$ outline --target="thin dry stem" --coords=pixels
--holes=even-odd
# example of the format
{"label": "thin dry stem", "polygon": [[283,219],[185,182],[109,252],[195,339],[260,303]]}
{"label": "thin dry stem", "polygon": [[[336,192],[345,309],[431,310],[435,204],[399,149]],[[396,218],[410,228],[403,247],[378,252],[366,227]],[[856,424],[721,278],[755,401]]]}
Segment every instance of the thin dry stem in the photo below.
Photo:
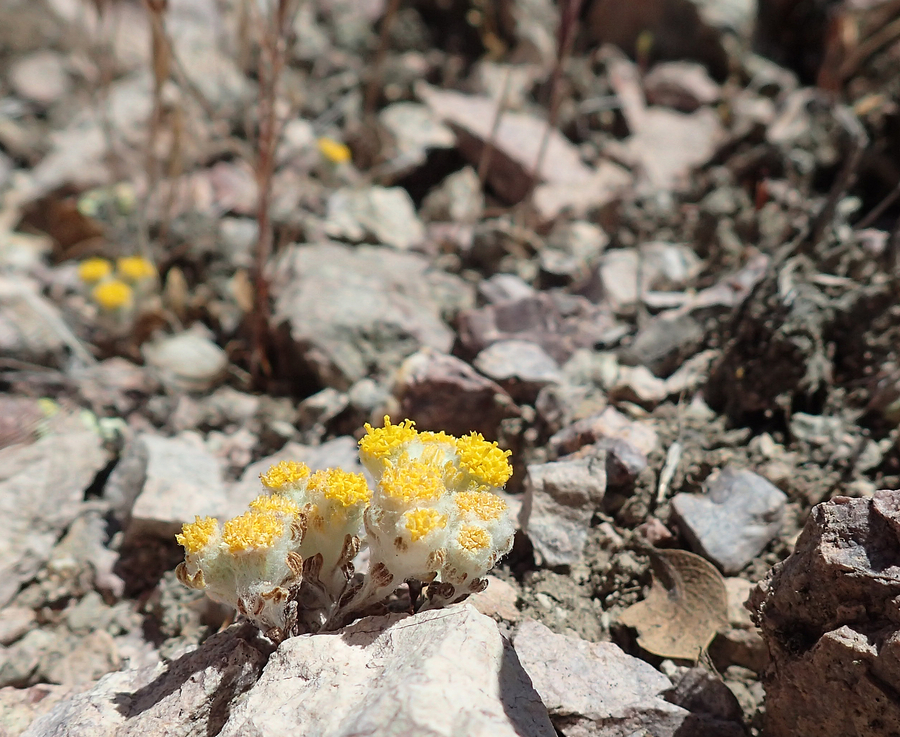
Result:
{"label": "thin dry stem", "polygon": [[258,101],[258,125],[255,173],[258,195],[256,211],[258,226],[258,236],[253,273],[255,292],[254,308],[251,317],[252,341],[250,361],[251,375],[256,385],[271,374],[271,366],[268,360],[269,286],[264,271],[273,251],[273,231],[270,217],[272,181],[275,165],[275,153],[281,130],[276,107],[278,86],[286,63],[287,41],[298,6],[297,0],[278,0],[269,18],[256,17],[256,26],[259,32],[260,50],[258,69],[259,96]]}
{"label": "thin dry stem", "polygon": [[577,32],[582,0],[568,0],[562,4],[560,22],[557,37],[557,53],[551,76],[550,89],[550,101],[547,122],[533,169],[529,192],[526,201],[530,200],[537,184],[540,180],[540,174],[547,151],[552,130],[556,128],[558,117],[560,101],[560,84],[563,70],[571,54]]}

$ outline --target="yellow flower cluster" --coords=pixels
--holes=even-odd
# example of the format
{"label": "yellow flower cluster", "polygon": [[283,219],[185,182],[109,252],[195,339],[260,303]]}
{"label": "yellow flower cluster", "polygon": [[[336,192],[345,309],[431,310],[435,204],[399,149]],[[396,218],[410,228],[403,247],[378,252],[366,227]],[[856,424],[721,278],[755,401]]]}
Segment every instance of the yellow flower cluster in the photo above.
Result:
{"label": "yellow flower cluster", "polygon": [[[230,604],[274,637],[317,629],[376,603],[408,579],[441,584],[427,602],[435,607],[462,598],[483,586],[483,576],[512,545],[513,527],[504,500],[497,493],[511,474],[507,453],[475,432],[459,439],[441,432],[418,432],[409,419],[394,425],[387,416],[382,428],[367,427],[360,444],[360,458],[376,483],[372,490],[363,475],[334,468],[312,472],[307,465],[294,461],[279,461],[259,477],[266,492],[252,500],[246,513],[221,524],[210,516],[184,525],[176,541],[185,548],[185,561],[178,568],[178,578],[188,586],[205,589],[213,598]],[[370,550],[370,576],[348,596],[347,589],[364,534]]]}
{"label": "yellow flower cluster", "polygon": [[157,274],[155,266],[147,259],[137,256],[118,258],[114,270],[113,265],[109,260],[97,257],[87,258],[78,265],[78,277],[86,286],[90,287],[90,296],[104,312],[117,313],[130,310],[134,303],[136,290],[140,293],[146,291],[155,281]]}

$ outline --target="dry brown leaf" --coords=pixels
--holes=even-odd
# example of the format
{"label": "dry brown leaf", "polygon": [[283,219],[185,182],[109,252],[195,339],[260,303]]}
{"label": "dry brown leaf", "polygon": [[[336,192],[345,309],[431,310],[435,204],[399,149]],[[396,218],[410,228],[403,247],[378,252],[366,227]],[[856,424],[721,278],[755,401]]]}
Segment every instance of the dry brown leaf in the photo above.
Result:
{"label": "dry brown leaf", "polygon": [[619,618],[620,622],[637,630],[639,645],[648,652],[663,657],[696,661],[706,649],[719,629],[727,623],[727,598],[724,580],[716,568],[702,557],[683,550],[654,550],[650,551],[654,574],[654,581],[647,598],[627,608]]}

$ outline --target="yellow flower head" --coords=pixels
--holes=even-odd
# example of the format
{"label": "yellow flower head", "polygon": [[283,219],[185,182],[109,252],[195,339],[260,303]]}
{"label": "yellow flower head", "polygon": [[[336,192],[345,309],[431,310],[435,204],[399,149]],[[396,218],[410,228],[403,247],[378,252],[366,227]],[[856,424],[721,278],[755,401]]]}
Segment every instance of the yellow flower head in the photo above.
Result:
{"label": "yellow flower head", "polygon": [[409,531],[412,542],[416,542],[420,539],[426,536],[435,529],[441,529],[445,528],[448,520],[447,515],[442,514],[432,509],[419,509],[405,513],[405,527]]}
{"label": "yellow flower head", "polygon": [[283,534],[285,529],[285,522],[280,516],[269,513],[254,510],[245,513],[225,523],[222,538],[232,554],[253,550],[271,548]]}
{"label": "yellow flower head", "polygon": [[201,518],[197,515],[195,522],[183,524],[181,534],[176,535],[176,539],[177,543],[185,548],[186,553],[191,554],[196,554],[205,548],[216,534],[218,530],[218,520],[210,517]]}
{"label": "yellow flower head", "polygon": [[347,472],[341,469],[333,468],[315,472],[310,478],[308,489],[319,491],[325,498],[335,502],[340,506],[349,508],[356,505],[368,503],[371,497],[371,492],[363,474]]}
{"label": "yellow flower head", "polygon": [[359,440],[360,454],[379,460],[384,460],[392,455],[404,444],[416,438],[418,434],[414,427],[414,422],[406,419],[397,425],[392,425],[389,416],[385,415],[383,428],[374,428],[369,424],[365,423],[366,435]]}
{"label": "yellow flower head", "polygon": [[409,461],[403,457],[397,464],[388,464],[380,481],[380,486],[386,496],[396,501],[409,505],[421,503],[432,503],[438,501],[447,491],[444,482],[444,475],[442,467],[421,461]]}
{"label": "yellow flower head", "polygon": [[281,514],[289,516],[293,516],[300,512],[300,508],[287,496],[276,494],[270,495],[264,494],[259,496],[251,502],[249,506],[255,511]]}
{"label": "yellow flower head", "polygon": [[317,142],[318,148],[321,154],[329,161],[334,164],[342,164],[351,160],[351,151],[345,144],[327,137],[320,137]]}
{"label": "yellow flower head", "polygon": [[310,476],[310,469],[306,464],[293,461],[282,461],[270,467],[266,473],[260,475],[261,482],[268,488],[276,492],[281,491],[288,487],[292,486],[305,479]]}
{"label": "yellow flower head", "polygon": [[112,279],[102,282],[93,288],[91,294],[93,298],[103,310],[111,312],[130,307],[133,301],[133,291],[131,287],[124,282],[117,279]]}
{"label": "yellow flower head", "polygon": [[88,284],[94,284],[104,279],[110,275],[112,271],[112,265],[108,260],[101,258],[90,258],[81,262],[78,267],[78,277],[84,282]]}
{"label": "yellow flower head", "polygon": [[461,547],[468,551],[473,552],[486,549],[491,545],[492,541],[490,534],[482,528],[472,525],[462,525],[457,535],[457,541]]}
{"label": "yellow flower head", "polygon": [[157,273],[155,266],[148,260],[139,256],[132,256],[117,259],[117,273],[119,277],[127,281],[134,283],[155,277]]}
{"label": "yellow flower head", "polygon": [[512,474],[512,469],[507,459],[511,452],[502,450],[498,447],[496,442],[487,442],[481,434],[473,432],[469,435],[459,438],[456,442],[457,449],[460,459],[460,466],[480,483],[492,487],[502,487]]}
{"label": "yellow flower head", "polygon": [[500,496],[487,491],[467,491],[454,494],[453,499],[459,512],[466,515],[472,515],[485,522],[498,520],[507,509],[507,504]]}

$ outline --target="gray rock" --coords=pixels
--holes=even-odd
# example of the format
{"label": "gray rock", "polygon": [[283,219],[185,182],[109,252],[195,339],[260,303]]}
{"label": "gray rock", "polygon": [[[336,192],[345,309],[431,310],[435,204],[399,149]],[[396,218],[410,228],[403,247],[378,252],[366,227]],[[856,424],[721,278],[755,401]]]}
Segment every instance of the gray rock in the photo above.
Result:
{"label": "gray rock", "polygon": [[[38,363],[59,363],[67,342],[55,326],[63,324],[59,310],[53,303],[41,296],[38,286],[30,280],[0,277],[0,355],[15,356],[20,360]],[[93,363],[91,358],[84,363]]]}
{"label": "gray rock", "polygon": [[536,294],[535,289],[519,277],[513,274],[500,273],[494,275],[487,279],[479,282],[478,287],[479,297],[489,304],[495,304],[508,301],[515,301],[532,297]]}
{"label": "gray rock", "polygon": [[679,493],[672,500],[672,511],[679,526],[694,550],[714,563],[727,574],[734,574],[748,564],[780,531],[787,498],[783,492],[765,479],[750,471],[727,467],[707,481],[705,495]]}
{"label": "gray rock", "polygon": [[472,303],[472,291],[461,279],[429,269],[429,261],[415,254],[399,253],[386,248],[364,247],[353,249],[335,243],[287,248],[279,259],[272,288],[275,299],[275,322],[288,325],[297,352],[322,385],[344,390],[371,372],[389,376],[404,358],[424,346],[447,353],[453,342],[453,334],[441,317]]}
{"label": "gray rock", "polygon": [[514,397],[526,403],[533,403],[540,389],[550,384],[559,383],[563,376],[556,361],[537,344],[521,340],[506,340],[494,343],[478,354],[474,362],[475,367],[484,374],[504,387]]}
{"label": "gray rock", "polygon": [[14,642],[31,630],[36,623],[35,612],[30,608],[18,606],[8,606],[0,610],[0,645],[7,646]]}
{"label": "gray rock", "polygon": [[671,107],[684,112],[692,112],[701,106],[717,102],[721,96],[721,89],[712,79],[704,66],[695,62],[676,61],[656,64],[644,78],[645,90],[649,104]]}
{"label": "gray rock", "polygon": [[625,653],[614,643],[592,643],[579,638],[555,634],[539,622],[529,620],[520,624],[514,632],[513,641],[518,656],[550,714],[556,728],[566,737],[626,737],[637,734],[651,734],[655,737],[669,737],[676,734],[690,716],[688,711],[665,700],[661,695],[673,686],[668,678],[647,663]]}
{"label": "gray rock", "polygon": [[766,734],[778,737],[800,735],[885,737],[900,732],[900,617],[897,610],[900,585],[900,492],[881,490],[868,499],[837,497],[813,508],[791,556],[775,566],[752,593],[748,604],[768,646],[773,661],[763,677],[766,693]]}
{"label": "gray rock", "polygon": [[36,672],[45,653],[57,646],[60,638],[55,632],[36,628],[10,647],[0,651],[0,686],[26,686]]}
{"label": "gray rock", "polygon": [[527,298],[500,302],[477,309],[462,311],[458,318],[459,339],[466,350],[474,356],[490,345],[502,340],[526,340],[537,344],[561,365],[579,348],[590,347],[620,337],[619,327],[607,308],[591,304],[586,298],[555,292],[543,292]]}
{"label": "gray rock", "polygon": [[169,538],[180,530],[182,523],[193,521],[195,516],[217,516],[226,507],[226,495],[220,462],[209,453],[200,437],[189,431],[170,438],[146,434],[138,435],[126,448],[122,459],[108,480],[104,495],[111,503],[118,518],[126,526],[128,538],[146,536]]}
{"label": "gray rock", "polygon": [[4,521],[4,532],[0,537],[0,607],[9,602],[21,584],[31,579],[48,558],[62,531],[72,523],[82,509],[84,493],[108,459],[100,437],[73,416],[54,424],[46,435],[31,445],[18,445],[0,449],[0,516]]}
{"label": "gray rock", "polygon": [[341,188],[335,191],[328,199],[325,226],[326,232],[330,237],[345,238],[353,242],[361,242],[368,238],[373,238],[378,242],[401,250],[405,250],[422,243],[425,237],[425,230],[416,213],[414,205],[408,193],[402,188],[368,187],[364,189]]}
{"label": "gray rock", "polygon": [[173,336],[165,336],[143,346],[142,352],[148,365],[157,370],[163,383],[177,392],[190,391],[203,392],[222,379],[228,364],[227,354],[203,331],[192,330]]}
{"label": "gray rock", "polygon": [[105,675],[120,668],[122,662],[114,639],[107,631],[97,629],[84,635],[62,637],[56,648],[42,653],[39,675],[41,680],[64,685],[75,685],[93,682]]}
{"label": "gray rock", "polygon": [[[492,141],[493,153],[487,179],[500,197],[511,203],[521,201],[532,189],[532,174],[547,128],[545,120],[523,112],[505,112],[494,130],[494,120],[498,102],[489,97],[467,95],[454,91],[440,90],[421,83],[415,91],[434,113],[458,131],[458,147],[473,165],[478,165],[486,141]],[[595,209],[611,201],[630,178],[622,169],[604,160],[595,171],[582,162],[578,148],[555,129],[550,129],[546,145],[546,153],[541,163],[535,195],[538,210],[548,219],[570,204],[580,204],[577,196],[586,197]],[[609,176],[613,169],[619,176]],[[549,187],[551,196],[546,196]]]}
{"label": "gray rock", "polygon": [[70,698],[76,693],[86,690],[86,686],[63,686],[51,684],[40,684],[27,688],[5,687],[0,688],[0,722],[4,737],[19,737],[35,719],[48,712],[60,701]]}
{"label": "gray rock", "polygon": [[428,151],[434,149],[449,149],[455,147],[455,134],[445,125],[424,105],[405,101],[392,104],[383,109],[378,116],[379,121],[392,137],[396,152],[389,166],[396,175],[413,169],[425,163]]}
{"label": "gray rock", "polygon": [[448,176],[433,190],[425,198],[422,205],[421,214],[424,219],[432,221],[443,221],[455,223],[474,223],[481,218],[484,208],[484,196],[481,183],[475,170],[469,166],[464,168]]}
{"label": "gray rock", "polygon": [[148,737],[177,734],[183,737],[198,737],[218,733],[227,717],[230,705],[255,683],[266,657],[252,639],[243,639],[240,628],[233,628],[208,639],[202,647],[174,661],[166,669],[162,666],[112,673],[104,677],[90,690],[60,702],[48,713],[38,717],[24,733],[22,737]]}
{"label": "gray rock", "polygon": [[61,54],[48,50],[43,50],[32,53],[20,58],[10,66],[8,77],[13,89],[19,96],[45,107],[64,98],[70,87],[70,80],[64,67],[65,59]]}
{"label": "gray rock", "polygon": [[416,734],[425,737],[458,734],[504,737],[551,737],[554,733],[545,709],[508,642],[500,634],[495,623],[466,604],[443,610],[427,611],[411,617],[397,614],[362,620],[335,634],[304,635],[286,640],[269,660],[257,684],[233,709],[219,737],[233,737],[264,734],[270,737],[294,737],[300,724],[306,734],[334,737],[376,733],[387,737]]}
{"label": "gray rock", "polygon": [[587,445],[591,445],[603,440],[618,440],[627,442],[646,457],[657,448],[659,443],[656,431],[647,423],[631,420],[614,408],[607,407],[599,412],[576,422],[552,436],[549,442],[551,449],[559,455],[568,455]]}
{"label": "gray rock", "polygon": [[606,492],[606,460],[604,455],[599,457],[555,462],[528,466],[525,496],[519,518],[521,528],[528,536],[534,547],[535,558],[538,565],[554,566],[574,564],[581,560],[594,512]]}
{"label": "gray rock", "polygon": [[698,273],[702,263],[692,249],[685,245],[660,242],[644,243],[639,249],[616,249],[607,251],[601,256],[598,271],[598,276],[603,297],[616,313],[628,313],[634,310],[639,299],[647,292],[653,290],[669,290],[683,287]]}
{"label": "gray rock", "polygon": [[509,394],[498,384],[482,375],[460,359],[428,349],[423,349],[406,359],[397,373],[393,391],[398,401],[401,416],[414,420],[422,430],[443,431],[459,436],[475,430],[492,439],[496,439],[501,421],[520,414]]}

